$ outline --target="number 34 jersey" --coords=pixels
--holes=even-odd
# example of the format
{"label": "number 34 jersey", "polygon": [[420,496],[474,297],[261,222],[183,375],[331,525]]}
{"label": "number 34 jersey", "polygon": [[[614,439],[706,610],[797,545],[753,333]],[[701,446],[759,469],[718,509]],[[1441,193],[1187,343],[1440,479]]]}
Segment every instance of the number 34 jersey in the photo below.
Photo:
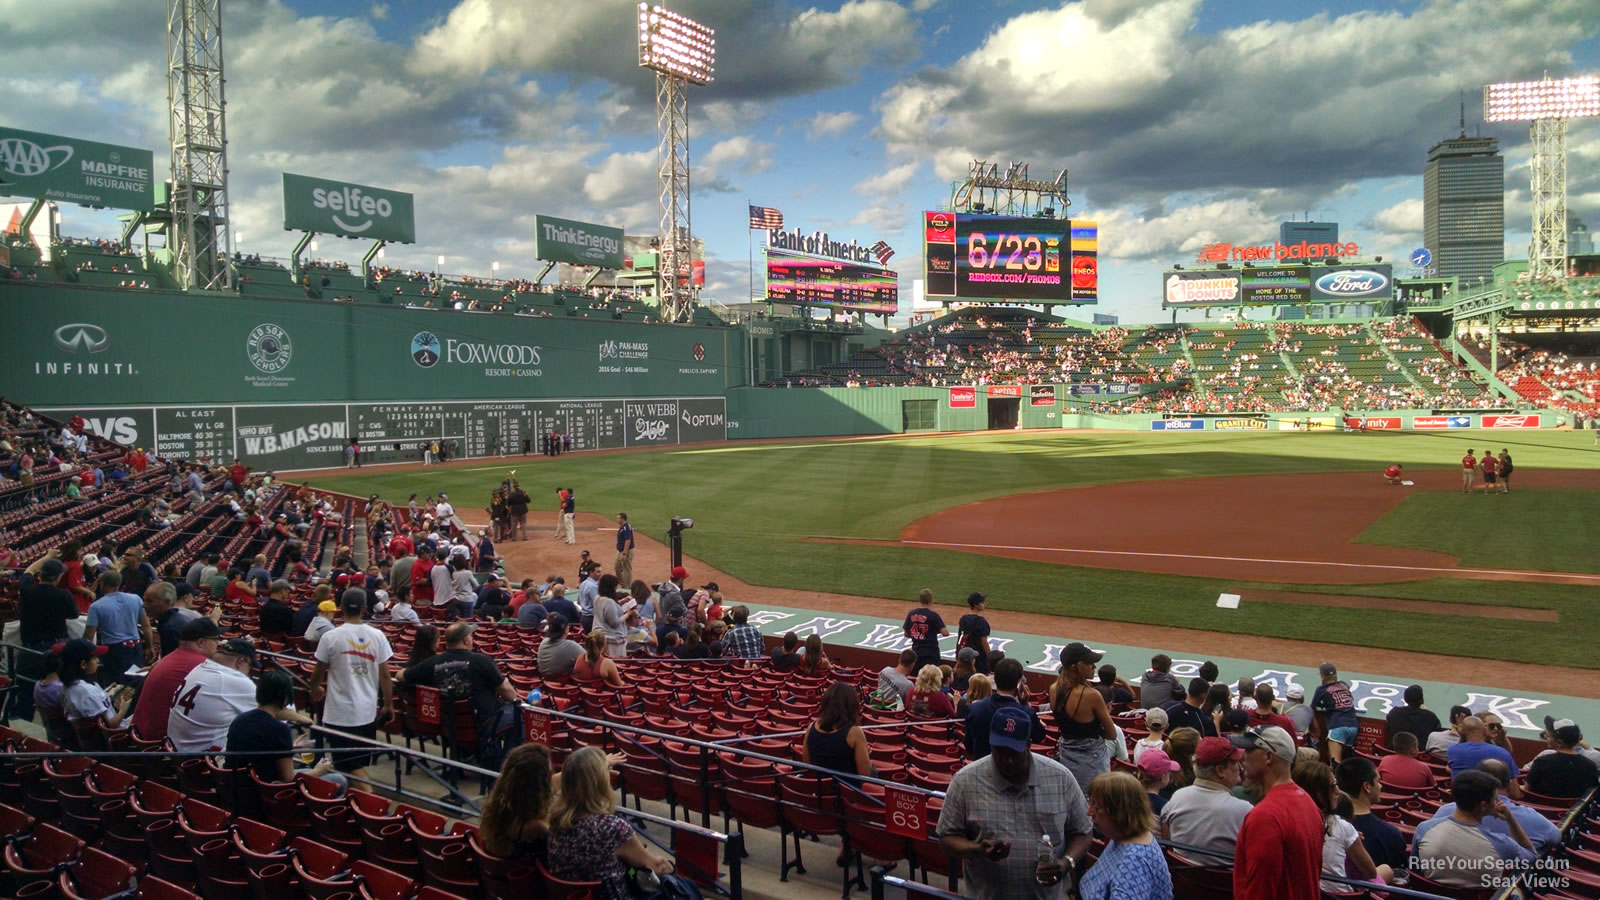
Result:
{"label": "number 34 jersey", "polygon": [[249,677],[230,667],[208,660],[192,669],[177,691],[167,723],[168,736],[177,752],[200,752],[224,746],[228,729],[237,716],[256,708],[255,684]]}

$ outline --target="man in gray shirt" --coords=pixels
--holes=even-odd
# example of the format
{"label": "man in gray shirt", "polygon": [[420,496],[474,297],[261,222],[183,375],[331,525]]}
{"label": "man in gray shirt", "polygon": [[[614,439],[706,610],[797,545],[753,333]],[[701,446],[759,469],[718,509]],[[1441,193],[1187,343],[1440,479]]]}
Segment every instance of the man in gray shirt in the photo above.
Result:
{"label": "man in gray shirt", "polygon": [[[1072,773],[1058,762],[1030,752],[1031,718],[1026,707],[1008,706],[997,709],[989,727],[990,754],[961,768],[950,782],[936,829],[944,853],[963,862],[964,895],[981,900],[1061,900],[1075,866],[1090,849],[1092,825],[1084,795]],[[1040,865],[1041,834],[1052,837],[1051,864]]]}
{"label": "man in gray shirt", "polygon": [[546,635],[538,650],[538,665],[541,676],[548,678],[570,674],[577,659],[584,654],[583,648],[577,643],[566,638],[566,633],[569,624],[564,616],[559,613],[552,613],[547,617],[545,625]]}
{"label": "man in gray shirt", "polygon": [[915,651],[908,648],[900,654],[896,667],[886,667],[880,671],[878,686],[874,695],[884,702],[891,702],[895,699],[903,700],[914,685],[912,675],[915,669],[917,658]]}
{"label": "man in gray shirt", "polygon": [[599,570],[597,566],[581,583],[578,592],[577,606],[582,617],[585,630],[589,630],[593,627],[594,605],[599,593]]}
{"label": "man in gray shirt", "polygon": [[1231,791],[1241,782],[1239,761],[1246,752],[1225,738],[1208,737],[1201,740],[1194,754],[1195,782],[1173,793],[1160,814],[1161,836],[1167,840],[1218,851],[1217,857],[1180,850],[1179,854],[1201,865],[1232,865],[1237,835],[1252,806],[1249,802],[1232,795]]}

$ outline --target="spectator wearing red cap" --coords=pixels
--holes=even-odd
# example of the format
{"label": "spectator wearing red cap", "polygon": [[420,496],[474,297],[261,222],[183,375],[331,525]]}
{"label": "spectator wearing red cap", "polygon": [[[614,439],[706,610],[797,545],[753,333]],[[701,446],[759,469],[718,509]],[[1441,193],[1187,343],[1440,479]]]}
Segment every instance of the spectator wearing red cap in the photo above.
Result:
{"label": "spectator wearing red cap", "polygon": [[1323,817],[1314,800],[1290,778],[1297,751],[1293,738],[1280,727],[1253,728],[1235,740],[1246,750],[1243,760],[1245,777],[1259,788],[1262,799],[1247,815],[1238,835],[1233,887],[1236,900],[1321,900],[1320,882],[1324,828]]}
{"label": "spectator wearing red cap", "polygon": [[1139,779],[1149,796],[1150,808],[1158,816],[1168,800],[1162,793],[1170,783],[1172,775],[1181,768],[1178,762],[1172,760],[1163,749],[1151,749],[1142,754],[1137,764]]}
{"label": "spectator wearing red cap", "polygon": [[1216,851],[1218,856],[1183,853],[1185,857],[1204,865],[1232,865],[1238,833],[1252,808],[1251,803],[1231,794],[1241,781],[1240,761],[1246,752],[1226,738],[1210,737],[1200,740],[1194,755],[1195,781],[1173,793],[1161,810],[1161,832],[1164,839]]}

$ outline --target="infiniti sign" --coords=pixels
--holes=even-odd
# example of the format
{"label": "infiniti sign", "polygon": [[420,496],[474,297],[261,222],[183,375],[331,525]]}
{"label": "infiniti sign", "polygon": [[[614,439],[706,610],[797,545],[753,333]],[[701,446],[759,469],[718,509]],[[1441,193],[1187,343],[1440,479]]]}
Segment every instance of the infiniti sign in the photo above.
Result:
{"label": "infiniti sign", "polygon": [[59,348],[68,353],[76,353],[80,348],[89,354],[98,353],[106,349],[109,343],[109,337],[104,329],[96,325],[85,323],[72,323],[61,326],[54,331],[54,341]]}

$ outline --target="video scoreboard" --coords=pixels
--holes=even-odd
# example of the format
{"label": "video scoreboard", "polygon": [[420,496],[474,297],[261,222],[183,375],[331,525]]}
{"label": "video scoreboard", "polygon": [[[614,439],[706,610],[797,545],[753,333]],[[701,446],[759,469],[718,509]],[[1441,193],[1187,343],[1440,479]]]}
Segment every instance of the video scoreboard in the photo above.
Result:
{"label": "video scoreboard", "polygon": [[834,307],[871,313],[892,314],[898,312],[898,274],[891,270],[800,254],[789,251],[768,249],[766,253],[766,294],[769,302],[811,306]]}
{"label": "video scoreboard", "polygon": [[1098,302],[1098,225],[1091,221],[930,211],[924,213],[925,294],[930,297],[1066,304],[1086,304]]}

